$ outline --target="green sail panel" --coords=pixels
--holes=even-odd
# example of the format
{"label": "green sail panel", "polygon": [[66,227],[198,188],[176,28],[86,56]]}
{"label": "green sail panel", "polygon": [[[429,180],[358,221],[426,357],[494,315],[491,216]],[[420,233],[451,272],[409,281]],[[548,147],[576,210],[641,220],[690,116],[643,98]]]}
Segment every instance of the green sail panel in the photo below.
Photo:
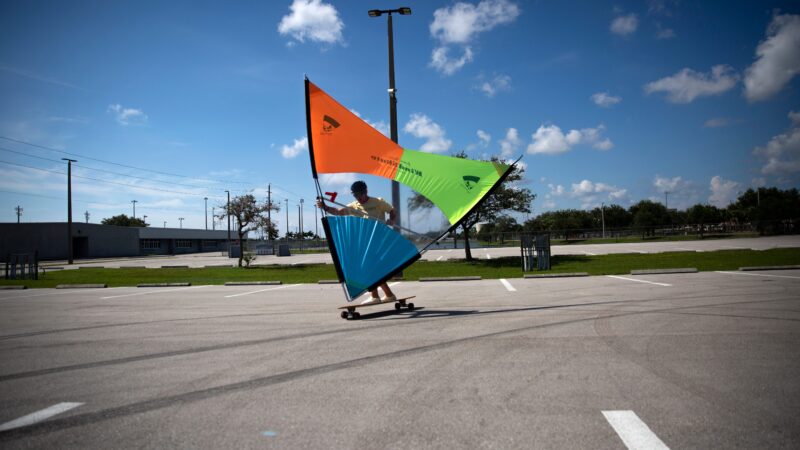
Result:
{"label": "green sail panel", "polygon": [[464,159],[412,150],[404,149],[394,180],[406,185],[426,197],[444,213],[451,225],[455,224],[475,206],[492,188],[511,166],[505,164]]}

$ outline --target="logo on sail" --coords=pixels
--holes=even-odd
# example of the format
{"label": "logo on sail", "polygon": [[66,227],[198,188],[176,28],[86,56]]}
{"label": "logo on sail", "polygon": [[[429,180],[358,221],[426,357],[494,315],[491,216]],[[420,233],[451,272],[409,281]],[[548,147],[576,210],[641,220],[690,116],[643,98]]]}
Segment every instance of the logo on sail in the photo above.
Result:
{"label": "logo on sail", "polygon": [[467,175],[462,177],[463,181],[464,181],[464,185],[467,190],[470,191],[476,186],[480,179],[479,177]]}
{"label": "logo on sail", "polygon": [[337,128],[340,126],[340,123],[333,118],[327,115],[323,116],[323,133],[330,134]]}

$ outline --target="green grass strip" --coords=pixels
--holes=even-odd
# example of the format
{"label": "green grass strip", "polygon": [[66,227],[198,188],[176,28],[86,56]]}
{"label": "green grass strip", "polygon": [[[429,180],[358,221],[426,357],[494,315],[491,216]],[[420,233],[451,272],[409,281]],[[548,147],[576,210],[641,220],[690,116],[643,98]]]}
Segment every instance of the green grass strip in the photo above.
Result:
{"label": "green grass strip", "polygon": [[[320,280],[336,278],[335,270],[331,264],[314,264],[290,266],[259,266],[251,268],[220,267],[179,269],[144,269],[138,268],[66,270],[49,272],[38,280],[0,280],[0,285],[24,285],[30,288],[52,288],[59,284],[106,283],[109,287],[132,286],[142,283],[156,283],[189,282],[193,285],[220,284],[231,281],[251,281],[280,280],[283,284],[304,283],[316,283]],[[587,272],[591,275],[627,274],[636,269],[658,269],[694,267],[701,271],[734,270],[744,266],[772,266],[800,264],[800,248],[783,248],[762,251],[746,250],[730,250],[711,252],[674,252],[647,254],[620,254],[589,256],[567,255],[552,257],[552,270],[531,272],[545,273]],[[438,262],[419,261],[404,271],[404,280],[414,281],[424,277],[479,276],[485,279],[508,278],[519,278],[523,276],[520,257],[505,257],[488,260],[477,260],[473,262],[462,260]]]}

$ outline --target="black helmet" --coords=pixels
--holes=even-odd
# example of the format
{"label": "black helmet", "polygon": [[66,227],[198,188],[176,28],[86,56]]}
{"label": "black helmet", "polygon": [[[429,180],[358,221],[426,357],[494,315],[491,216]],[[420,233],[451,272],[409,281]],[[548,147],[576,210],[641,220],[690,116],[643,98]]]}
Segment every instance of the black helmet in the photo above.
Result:
{"label": "black helmet", "polygon": [[367,186],[365,182],[359,180],[359,181],[354,182],[351,186],[351,192],[354,194],[359,194],[367,192]]}

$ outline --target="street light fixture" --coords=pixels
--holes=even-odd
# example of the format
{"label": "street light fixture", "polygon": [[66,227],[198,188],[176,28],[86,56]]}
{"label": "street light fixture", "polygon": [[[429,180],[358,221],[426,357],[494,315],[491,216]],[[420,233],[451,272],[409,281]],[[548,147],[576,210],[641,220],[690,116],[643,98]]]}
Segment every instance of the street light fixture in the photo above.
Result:
{"label": "street light fixture", "polygon": [[[397,104],[395,83],[394,64],[393,37],[393,29],[392,14],[397,13],[401,15],[411,15],[411,8],[407,7],[400,8],[391,10],[380,10],[376,9],[367,11],[370,17],[378,17],[384,14],[388,15],[388,29],[389,83],[390,117],[390,132],[392,141],[398,144],[397,116],[396,103]],[[400,184],[396,181],[391,181],[392,206],[395,210],[396,218],[396,227],[402,226],[401,220],[400,197]]]}

